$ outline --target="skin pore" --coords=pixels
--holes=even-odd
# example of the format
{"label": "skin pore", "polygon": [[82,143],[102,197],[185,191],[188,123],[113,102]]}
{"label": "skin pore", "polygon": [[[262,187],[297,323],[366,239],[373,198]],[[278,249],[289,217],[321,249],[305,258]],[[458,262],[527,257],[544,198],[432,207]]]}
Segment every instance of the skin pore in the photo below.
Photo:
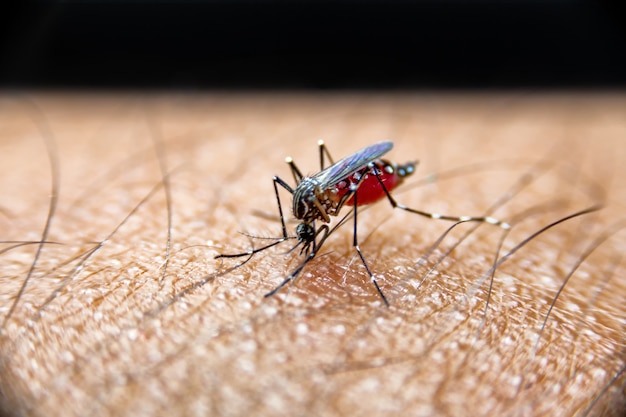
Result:
{"label": "skin pore", "polygon": [[[605,94],[516,95],[442,94],[369,95],[365,94],[5,94],[0,97],[1,192],[0,389],[2,409],[7,415],[390,415],[439,416],[480,415],[576,416],[619,415],[625,410],[626,238],[625,96]],[[513,224],[509,232],[490,224],[455,224],[392,209],[386,200],[358,210],[359,245],[391,307],[384,307],[352,245],[353,220],[336,230],[296,280],[271,298],[263,297],[299,266],[302,259],[292,239],[247,259],[214,259],[217,254],[245,252],[281,235],[272,181],[274,174],[293,185],[284,157],[291,156],[305,175],[319,171],[318,139],[323,139],[335,161],[381,139],[394,141],[395,146],[384,158],[400,163],[418,160],[417,172],[392,194],[398,202],[417,209],[451,215],[492,216]],[[281,192],[284,214],[291,220],[291,195]],[[291,236],[297,223],[288,221]]]}

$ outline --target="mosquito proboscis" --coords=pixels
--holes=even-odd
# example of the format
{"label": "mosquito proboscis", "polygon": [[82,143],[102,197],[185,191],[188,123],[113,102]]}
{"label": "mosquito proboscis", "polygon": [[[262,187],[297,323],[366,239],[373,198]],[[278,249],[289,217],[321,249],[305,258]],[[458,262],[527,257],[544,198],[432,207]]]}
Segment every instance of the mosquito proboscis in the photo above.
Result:
{"label": "mosquito proboscis", "polygon": [[[302,245],[299,253],[307,255],[304,260],[277,288],[264,295],[270,297],[296,278],[308,262],[315,257],[330,234],[341,224],[347,220],[346,216],[331,229],[328,225],[331,221],[331,216],[338,216],[344,206],[353,206],[353,245],[363,264],[371,281],[386,306],[390,306],[387,298],[382,291],[361,250],[358,241],[357,229],[358,207],[370,204],[386,198],[392,207],[433,219],[460,222],[479,222],[488,223],[506,229],[510,228],[509,224],[492,217],[452,216],[425,212],[398,203],[390,193],[403,182],[406,177],[414,173],[417,162],[409,162],[405,164],[396,164],[380,158],[394,148],[391,141],[378,142],[360,150],[334,163],[324,142],[319,140],[320,172],[310,176],[304,176],[291,157],[286,158],[296,184],[294,188],[278,176],[273,177],[273,183],[282,229],[282,237],[276,239],[271,243],[260,248],[237,254],[220,254],[215,258],[226,258],[249,257],[291,239],[297,239],[297,243],[289,252]],[[292,215],[301,222],[295,228],[296,236],[288,236],[278,185],[292,194]],[[325,157],[329,160],[331,165],[325,168]],[[323,224],[318,227],[315,223],[319,221]]]}

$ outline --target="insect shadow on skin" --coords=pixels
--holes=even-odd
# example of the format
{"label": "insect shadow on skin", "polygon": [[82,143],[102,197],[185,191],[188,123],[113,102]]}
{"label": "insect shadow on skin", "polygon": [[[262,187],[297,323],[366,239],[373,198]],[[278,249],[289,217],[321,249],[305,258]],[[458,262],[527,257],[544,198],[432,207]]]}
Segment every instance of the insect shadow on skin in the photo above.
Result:
{"label": "insect shadow on skin", "polygon": [[[387,198],[392,207],[433,219],[461,222],[479,222],[488,223],[506,229],[510,229],[510,224],[491,217],[451,216],[426,212],[411,208],[397,202],[391,195],[391,191],[401,184],[406,177],[414,173],[417,161],[399,165],[380,158],[394,147],[391,141],[379,142],[362,149],[342,159],[335,163],[323,141],[319,141],[320,165],[320,172],[311,176],[304,176],[291,158],[286,158],[296,184],[295,189],[279,177],[275,176],[273,182],[282,229],[282,237],[275,238],[273,242],[260,248],[237,254],[219,254],[215,258],[228,258],[249,257],[241,265],[249,260],[256,254],[288,240],[297,239],[296,245],[291,248],[288,253],[301,246],[300,255],[306,255],[301,264],[274,289],[264,296],[269,297],[275,294],[291,281],[295,280],[308,262],[315,258],[326,240],[339,226],[346,222],[350,213],[346,215],[334,226],[330,229],[331,216],[338,216],[344,206],[353,206],[353,244],[372,282],[385,305],[390,306],[388,301],[366,261],[359,246],[357,234],[358,208]],[[287,190],[292,196],[292,212],[295,218],[301,221],[295,228],[296,236],[288,236],[278,186]],[[325,168],[325,156],[330,162],[330,166]],[[323,222],[321,226],[317,227],[316,221]]]}

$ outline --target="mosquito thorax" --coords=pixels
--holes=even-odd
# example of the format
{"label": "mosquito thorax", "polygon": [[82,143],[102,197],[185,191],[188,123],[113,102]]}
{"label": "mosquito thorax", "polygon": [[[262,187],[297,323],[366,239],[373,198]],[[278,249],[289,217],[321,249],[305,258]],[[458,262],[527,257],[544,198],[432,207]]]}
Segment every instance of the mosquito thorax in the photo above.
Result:
{"label": "mosquito thorax", "polygon": [[315,203],[317,199],[317,191],[319,187],[319,182],[311,177],[304,177],[295,190],[293,196],[293,214],[298,219],[304,220],[305,222],[323,218],[319,213],[319,211]]}

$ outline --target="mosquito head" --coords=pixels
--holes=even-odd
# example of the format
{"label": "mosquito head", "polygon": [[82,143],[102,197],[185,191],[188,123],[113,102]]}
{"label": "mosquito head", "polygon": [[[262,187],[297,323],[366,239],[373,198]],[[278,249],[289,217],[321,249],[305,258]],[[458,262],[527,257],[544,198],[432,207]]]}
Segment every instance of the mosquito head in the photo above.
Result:
{"label": "mosquito head", "polygon": [[296,234],[299,241],[304,243],[306,247],[307,246],[314,241],[316,236],[315,229],[313,225],[309,223],[300,223],[296,228]]}

